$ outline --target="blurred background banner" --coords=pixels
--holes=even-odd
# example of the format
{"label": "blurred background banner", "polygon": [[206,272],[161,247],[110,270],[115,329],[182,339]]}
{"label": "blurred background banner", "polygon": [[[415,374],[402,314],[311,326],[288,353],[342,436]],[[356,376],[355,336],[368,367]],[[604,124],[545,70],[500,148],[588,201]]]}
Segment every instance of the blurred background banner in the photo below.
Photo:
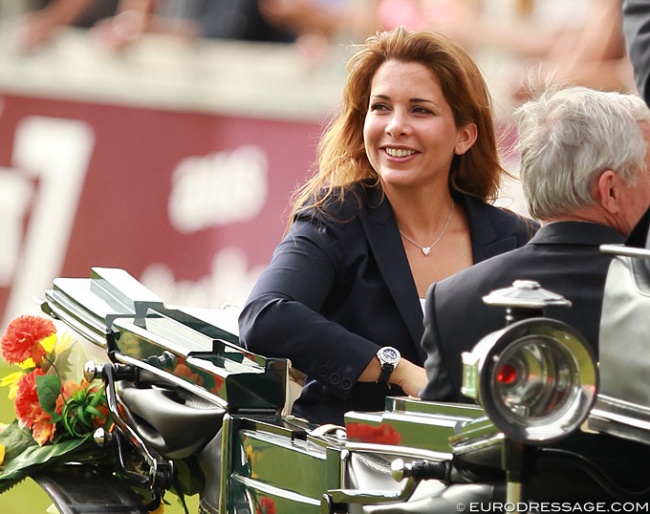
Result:
{"label": "blurred background banner", "polygon": [[92,265],[123,268],[170,302],[205,307],[242,302],[283,234],[291,192],[303,182],[313,165],[318,136],[339,95],[341,74],[328,65],[318,72],[305,69],[289,47],[256,43],[202,42],[191,45],[174,43],[153,37],[120,54],[101,53],[80,33],[70,30],[49,47],[31,56],[13,52],[8,37],[0,50],[0,240],[0,307],[3,325],[18,314],[38,309],[32,299],[50,287],[54,276],[88,276]]}
{"label": "blurred background banner", "polygon": [[[122,267],[169,302],[210,309],[243,302],[283,233],[292,192],[303,183],[314,166],[317,142],[325,124],[337,110],[351,44],[378,30],[402,24],[412,29],[439,31],[463,44],[476,59],[491,89],[502,142],[504,166],[517,175],[518,157],[505,151],[517,139],[512,130],[512,111],[539,88],[551,82],[614,90],[633,90],[631,64],[626,56],[620,18],[621,0],[334,0],[0,0],[0,322],[3,326],[19,313],[39,310],[34,300],[59,276],[88,276],[91,266]],[[526,214],[518,182],[504,184],[498,204]]]}

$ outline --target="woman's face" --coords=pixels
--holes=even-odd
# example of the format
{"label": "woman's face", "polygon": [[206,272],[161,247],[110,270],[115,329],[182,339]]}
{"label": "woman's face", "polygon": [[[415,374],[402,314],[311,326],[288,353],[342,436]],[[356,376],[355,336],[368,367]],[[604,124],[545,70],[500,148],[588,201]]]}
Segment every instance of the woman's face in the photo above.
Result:
{"label": "woman's face", "polygon": [[432,183],[446,185],[452,160],[455,154],[461,154],[467,151],[476,140],[476,126],[472,123],[460,129],[456,126],[451,108],[445,99],[437,76],[425,65],[415,62],[386,61],[378,68],[371,82],[370,101],[364,124],[364,145],[369,160],[385,185],[396,187],[414,187]]}

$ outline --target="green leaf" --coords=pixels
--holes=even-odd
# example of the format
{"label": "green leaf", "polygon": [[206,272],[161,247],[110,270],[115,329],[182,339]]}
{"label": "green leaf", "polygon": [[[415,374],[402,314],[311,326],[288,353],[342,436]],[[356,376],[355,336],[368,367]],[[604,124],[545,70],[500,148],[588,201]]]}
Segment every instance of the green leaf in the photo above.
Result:
{"label": "green leaf", "polygon": [[[48,468],[69,462],[101,457],[105,452],[92,441],[92,435],[86,437],[39,446],[32,440],[32,444],[24,445],[22,451],[13,451],[10,457],[6,457],[3,465],[0,469],[0,494],[17,483],[41,469]],[[23,436],[19,434],[10,434],[12,440],[22,441]],[[11,424],[0,436],[4,435],[12,426]],[[3,440],[0,444],[6,444]]]}
{"label": "green leaf", "polygon": [[45,375],[36,377],[36,385],[39,402],[44,411],[51,415],[55,412],[56,400],[61,392],[61,384],[57,375]]}
{"label": "green leaf", "polygon": [[4,446],[6,450],[5,459],[5,463],[24,451],[28,447],[37,445],[33,438],[30,430],[20,427],[17,420],[15,420],[0,433],[0,444]]}
{"label": "green leaf", "polygon": [[58,375],[65,377],[70,377],[74,376],[74,371],[70,363],[73,361],[73,350],[75,349],[75,345],[71,345],[62,352],[55,355],[55,367]]}

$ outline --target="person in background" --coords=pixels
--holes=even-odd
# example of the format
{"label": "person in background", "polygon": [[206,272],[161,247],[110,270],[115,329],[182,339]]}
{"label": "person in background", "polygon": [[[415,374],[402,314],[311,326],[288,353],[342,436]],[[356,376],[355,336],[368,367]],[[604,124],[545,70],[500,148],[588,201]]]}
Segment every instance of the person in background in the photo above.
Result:
{"label": "person in background", "polygon": [[189,40],[200,38],[287,43],[294,41],[295,35],[269,22],[260,12],[257,0],[120,0],[117,16],[103,20],[93,29],[106,48],[118,50],[128,46],[146,32],[172,35]]}
{"label": "person in background", "polygon": [[[534,91],[551,80],[563,85],[581,85],[596,89],[619,91],[629,91],[632,83],[632,66],[626,53],[621,22],[621,0],[596,0],[565,2],[545,0],[530,0],[510,2],[512,15],[506,17],[494,0],[358,0],[374,6],[375,17],[367,16],[360,11],[358,17],[368,24],[367,29],[376,30],[376,26],[387,28],[402,25],[414,30],[429,30],[443,33],[466,48],[475,58],[492,54],[512,57],[520,62],[516,67],[511,64],[506,68],[509,93],[519,102],[527,99],[530,91],[526,89],[532,85]],[[551,16],[552,11],[560,11],[562,15]]]}
{"label": "person in background", "polygon": [[70,26],[89,28],[102,19],[115,15],[119,0],[42,0],[30,2],[29,9],[18,19],[17,38],[17,44],[20,51],[30,52],[34,51],[50,42],[61,29]]}
{"label": "person in background", "polygon": [[515,114],[519,131],[520,177],[530,214],[542,222],[542,226],[528,244],[511,252],[492,258],[431,286],[427,294],[424,321],[425,328],[422,345],[427,354],[425,366],[429,382],[420,394],[423,399],[442,401],[469,401],[461,395],[462,376],[461,353],[472,349],[483,337],[505,326],[504,309],[483,304],[482,297],[497,289],[509,287],[518,279],[536,281],[545,289],[561,295],[573,303],[571,308],[547,307],[547,316],[566,322],[582,333],[596,351],[604,286],[611,255],[600,253],[600,245],[623,243],[650,204],[650,110],[637,95],[598,91],[577,86],[564,89],[551,89],[520,107]]}
{"label": "person in background", "polygon": [[561,85],[580,85],[595,89],[611,91],[629,92],[634,90],[633,68],[625,47],[625,39],[622,27],[621,0],[590,0],[584,22],[578,30],[557,39],[546,54],[535,59],[524,62],[521,75],[513,77],[515,95],[523,100],[528,99],[531,91],[526,87],[521,87],[522,83],[530,86],[530,81],[519,80],[525,75],[538,77],[538,84],[533,86],[533,91],[550,79]]}
{"label": "person in background", "polygon": [[357,35],[353,29],[358,0],[258,0],[258,4],[261,15],[271,24],[295,35],[294,44],[304,63],[310,66],[320,66],[333,49],[340,44],[341,40],[353,40],[358,41]]}
{"label": "person in background", "polygon": [[90,29],[90,34],[108,50],[119,50],[129,46],[145,33],[163,34],[187,40],[196,40],[200,38],[288,43],[294,41],[295,37],[293,33],[270,22],[260,12],[257,0],[51,0],[36,5],[20,20],[18,30],[18,44],[21,49],[31,51],[48,43],[65,26],[78,26]]}
{"label": "person in background", "polygon": [[643,0],[625,0],[622,7],[623,21],[623,27],[628,53],[634,69],[634,78],[637,90],[649,105],[650,103],[650,2]]}
{"label": "person in background", "polygon": [[[321,63],[326,55],[343,40],[360,41],[379,30],[390,30],[399,26],[412,30],[442,33],[462,46],[472,55],[484,72],[496,101],[504,111],[500,116],[509,114],[513,106],[519,105],[529,97],[531,84],[534,90],[551,80],[563,85],[580,85],[603,90],[630,91],[633,86],[632,66],[625,49],[621,20],[621,0],[514,0],[506,2],[499,0],[259,0],[262,14],[275,24],[286,27],[297,35],[296,42],[301,53],[311,65]],[[633,1],[635,11],[642,10],[644,2]]]}
{"label": "person in background", "polygon": [[306,374],[305,384],[292,412],[314,423],[343,423],[346,410],[383,410],[386,396],[417,395],[426,382],[422,347],[422,302],[429,285],[484,259],[522,246],[532,235],[537,224],[508,211],[492,206],[505,172],[500,164],[489,92],[477,65],[463,49],[442,35],[424,32],[412,33],[399,28],[368,38],[349,61],[342,111],[323,134],[319,147],[318,171],[298,193],[294,204],[287,233],[274,252],[272,260],[252,290],[239,318],[240,341],[252,352],[289,359],[294,367]]}

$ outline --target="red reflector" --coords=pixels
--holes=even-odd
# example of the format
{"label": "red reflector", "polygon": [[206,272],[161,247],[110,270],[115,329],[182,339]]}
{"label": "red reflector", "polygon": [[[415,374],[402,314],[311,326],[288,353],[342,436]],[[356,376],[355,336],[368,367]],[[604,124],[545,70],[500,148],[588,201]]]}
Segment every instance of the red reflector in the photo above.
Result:
{"label": "red reflector", "polygon": [[503,364],[499,369],[496,375],[496,382],[503,384],[511,384],[516,381],[517,375],[516,370],[512,365],[508,364]]}

